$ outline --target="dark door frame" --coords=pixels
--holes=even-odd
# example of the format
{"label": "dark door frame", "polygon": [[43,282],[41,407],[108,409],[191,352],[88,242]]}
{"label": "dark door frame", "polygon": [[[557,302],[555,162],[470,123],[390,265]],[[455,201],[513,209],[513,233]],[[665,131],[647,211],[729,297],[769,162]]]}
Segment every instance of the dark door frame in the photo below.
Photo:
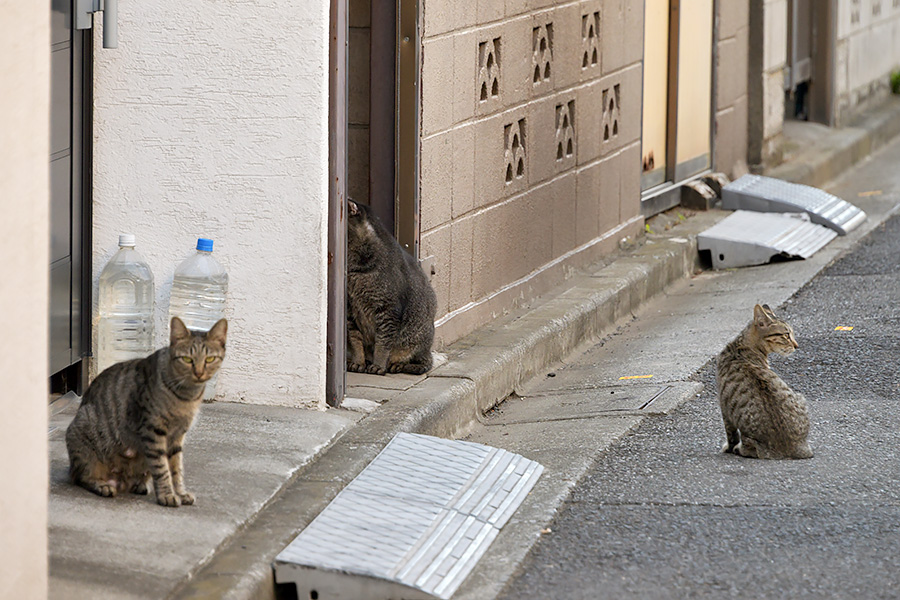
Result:
{"label": "dark door frame", "polygon": [[343,400],[345,388],[346,356],[346,210],[348,130],[348,57],[347,46],[349,34],[348,0],[330,0],[329,83],[329,153],[327,280],[326,368],[326,403],[337,408]]}

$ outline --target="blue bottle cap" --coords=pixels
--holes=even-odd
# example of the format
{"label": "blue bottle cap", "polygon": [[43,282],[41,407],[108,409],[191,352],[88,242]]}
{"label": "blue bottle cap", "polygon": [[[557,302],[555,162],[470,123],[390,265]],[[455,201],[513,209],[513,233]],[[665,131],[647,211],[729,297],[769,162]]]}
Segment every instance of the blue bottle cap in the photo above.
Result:
{"label": "blue bottle cap", "polygon": [[211,252],[213,249],[213,240],[205,238],[198,238],[196,250],[200,251]]}

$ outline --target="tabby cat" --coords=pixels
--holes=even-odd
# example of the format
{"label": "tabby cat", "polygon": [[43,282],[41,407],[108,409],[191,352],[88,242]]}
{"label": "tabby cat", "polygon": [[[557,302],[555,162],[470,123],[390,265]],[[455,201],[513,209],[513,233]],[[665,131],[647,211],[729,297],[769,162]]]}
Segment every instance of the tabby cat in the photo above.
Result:
{"label": "tabby cat", "polygon": [[794,391],[768,366],[768,355],[773,352],[788,356],[798,347],[791,326],[776,316],[769,306],[756,304],[753,320],[735,340],[728,344],[718,357],[717,370],[718,394],[727,440],[722,450],[746,457],[769,459],[805,459],[814,456],[807,442],[809,423],[806,401],[802,395]]}
{"label": "tabby cat", "polygon": [[119,492],[129,491],[138,494],[147,494],[151,476],[159,505],[174,506],[194,504],[194,496],[185,489],[182,462],[182,442],[201,404],[206,383],[219,369],[225,354],[227,320],[221,319],[207,333],[190,331],[178,317],[173,317],[170,327],[170,345],[144,358],[117,363],[104,370],[88,388],[72,422],[65,433],[70,463],[71,481],[101,496],[114,496]]}
{"label": "tabby cat", "polygon": [[428,279],[415,258],[405,251],[368,208],[348,200],[348,264],[347,287],[348,309],[348,351],[347,366],[350,371],[379,374],[400,372],[418,374],[428,371],[432,365],[431,347],[434,335],[434,319],[437,303],[435,294]]}

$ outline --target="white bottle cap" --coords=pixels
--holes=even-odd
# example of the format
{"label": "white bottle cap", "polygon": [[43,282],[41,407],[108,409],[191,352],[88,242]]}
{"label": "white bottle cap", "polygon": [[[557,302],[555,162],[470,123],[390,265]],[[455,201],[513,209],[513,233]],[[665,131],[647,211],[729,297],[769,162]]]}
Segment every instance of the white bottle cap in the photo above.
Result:
{"label": "white bottle cap", "polygon": [[134,234],[120,234],[119,239],[119,247],[134,247],[135,245],[136,239]]}

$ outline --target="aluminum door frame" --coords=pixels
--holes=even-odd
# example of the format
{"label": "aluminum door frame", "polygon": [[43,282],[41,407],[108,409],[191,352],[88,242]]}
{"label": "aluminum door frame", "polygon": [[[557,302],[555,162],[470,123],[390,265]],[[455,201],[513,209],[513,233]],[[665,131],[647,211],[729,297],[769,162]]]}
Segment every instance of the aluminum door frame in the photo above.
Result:
{"label": "aluminum door frame", "polygon": [[50,371],[65,389],[81,393],[87,382],[87,359],[91,354],[91,326],[92,284],[91,261],[92,185],[91,169],[92,161],[92,89],[93,73],[92,66],[93,44],[90,30],[76,30],[71,27],[74,21],[71,16],[72,2],[68,0],[62,3],[68,6],[69,12],[66,22],[70,27],[69,94],[70,153],[69,210],[69,328],[67,350],[54,354],[52,340],[49,352]]}
{"label": "aluminum door frame", "polygon": [[[677,124],[678,90],[679,83],[678,72],[680,17],[680,0],[671,0],[669,8],[669,39],[667,109],[666,173],[665,182],[641,191],[641,214],[647,218],[679,205],[681,200],[681,189],[683,185],[715,170],[715,119],[717,107],[716,98],[719,27],[718,17],[720,0],[712,0],[713,26],[711,45],[711,55],[710,132],[709,146],[710,150],[709,168],[679,180],[676,176],[677,158]],[[644,89],[642,85],[642,106]],[[643,118],[640,129],[643,131]]]}

